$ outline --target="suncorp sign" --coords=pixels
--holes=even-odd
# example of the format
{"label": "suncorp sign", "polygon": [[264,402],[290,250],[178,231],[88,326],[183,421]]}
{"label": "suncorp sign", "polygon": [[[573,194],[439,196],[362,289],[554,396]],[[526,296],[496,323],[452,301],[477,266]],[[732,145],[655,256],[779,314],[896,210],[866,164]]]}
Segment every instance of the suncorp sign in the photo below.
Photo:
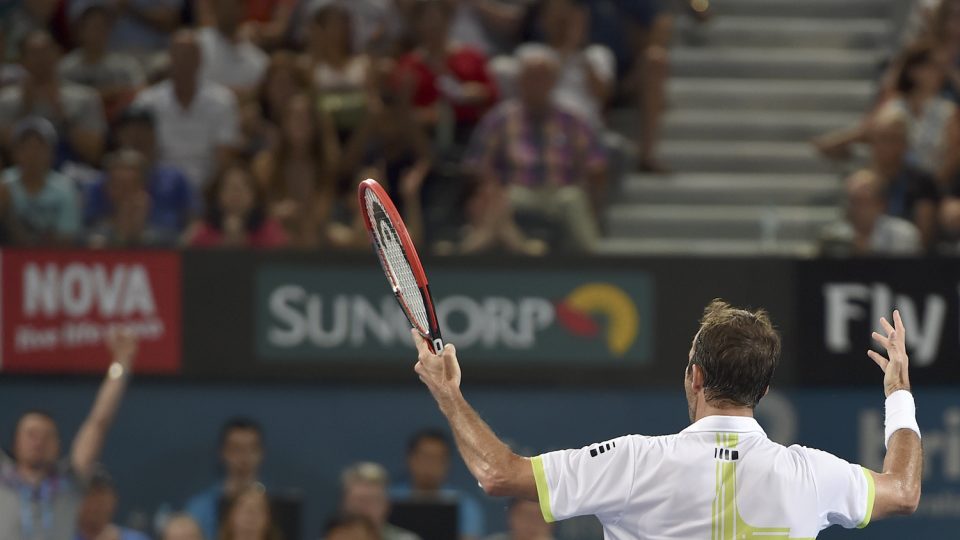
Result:
{"label": "suncorp sign", "polygon": [[[464,351],[483,351],[482,357],[491,360],[515,359],[594,362],[611,361],[645,362],[651,354],[653,291],[652,279],[644,273],[586,273],[566,271],[487,271],[443,269],[431,272],[431,282],[444,339]],[[257,278],[257,346],[260,357],[294,359],[355,358],[375,360],[393,357],[409,357],[412,350],[407,322],[377,267],[360,270],[325,270],[272,267],[261,269]]]}

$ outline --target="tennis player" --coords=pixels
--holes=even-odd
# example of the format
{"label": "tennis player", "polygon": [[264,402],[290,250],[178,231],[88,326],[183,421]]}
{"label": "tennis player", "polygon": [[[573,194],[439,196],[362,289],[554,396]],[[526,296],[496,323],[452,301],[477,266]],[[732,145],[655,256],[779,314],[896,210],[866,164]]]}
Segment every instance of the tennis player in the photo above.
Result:
{"label": "tennis player", "polygon": [[881,318],[885,335],[874,333],[873,338],[886,349],[887,357],[870,350],[867,354],[884,370],[886,456],[880,473],[849,463],[826,452],[795,445],[788,448],[771,441],[753,417],[754,408],[767,391],[780,355],[780,337],[764,311],[746,311],[716,300],[707,307],[689,353],[684,385],[692,424],[678,434],[654,437],[629,435],[579,449],[556,451],[528,459],[514,454],[481,419],[460,393],[461,372],[453,345],[447,345],[440,355],[434,355],[421,337],[414,333],[420,355],[415,370],[436,400],[451,427],[460,452],[469,469],[489,495],[537,499],[547,522],[588,514],[598,516],[608,540],[647,539],[684,539],[739,540],[763,538],[813,539],[827,526],[864,527],[872,520],[915,511],[919,502],[922,461],[921,443],[909,381],[904,327],[898,311],[893,314],[894,325]]}

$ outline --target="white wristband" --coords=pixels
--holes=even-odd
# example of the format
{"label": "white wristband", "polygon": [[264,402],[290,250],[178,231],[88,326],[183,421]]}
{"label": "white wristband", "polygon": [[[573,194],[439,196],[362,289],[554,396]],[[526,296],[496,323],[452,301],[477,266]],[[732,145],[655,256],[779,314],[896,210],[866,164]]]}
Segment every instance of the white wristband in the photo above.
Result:
{"label": "white wristband", "polygon": [[887,446],[891,437],[897,430],[904,429],[908,429],[916,433],[919,438],[921,435],[916,419],[916,411],[914,398],[910,392],[906,390],[898,390],[886,398],[885,405],[885,446]]}

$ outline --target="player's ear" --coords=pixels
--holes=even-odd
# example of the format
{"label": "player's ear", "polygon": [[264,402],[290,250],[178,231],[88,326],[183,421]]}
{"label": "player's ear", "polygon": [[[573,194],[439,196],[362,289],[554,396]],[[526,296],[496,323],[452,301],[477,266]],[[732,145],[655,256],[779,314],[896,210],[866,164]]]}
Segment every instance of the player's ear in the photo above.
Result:
{"label": "player's ear", "polygon": [[691,388],[694,392],[698,392],[702,390],[704,386],[704,377],[703,372],[699,365],[695,364],[691,364],[689,367],[690,376],[691,380]]}

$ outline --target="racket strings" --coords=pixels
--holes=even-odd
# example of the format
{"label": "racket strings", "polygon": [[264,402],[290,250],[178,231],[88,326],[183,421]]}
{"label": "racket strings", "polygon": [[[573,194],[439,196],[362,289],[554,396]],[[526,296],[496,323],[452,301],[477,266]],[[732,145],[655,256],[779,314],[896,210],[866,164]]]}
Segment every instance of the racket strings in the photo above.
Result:
{"label": "racket strings", "polygon": [[385,270],[407,309],[408,315],[413,317],[412,323],[422,331],[427,331],[429,324],[427,313],[420,290],[394,224],[384,209],[382,204],[371,190],[365,190],[365,209],[372,224],[377,248]]}

